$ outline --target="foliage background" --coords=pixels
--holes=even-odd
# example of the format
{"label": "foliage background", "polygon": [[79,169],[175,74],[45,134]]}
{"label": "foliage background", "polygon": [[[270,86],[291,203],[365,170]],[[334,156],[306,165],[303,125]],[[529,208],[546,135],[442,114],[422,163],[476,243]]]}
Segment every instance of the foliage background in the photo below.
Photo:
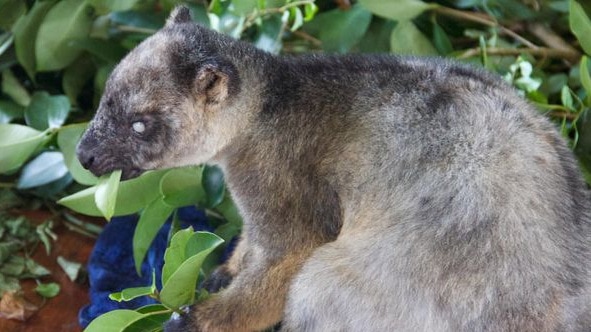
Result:
{"label": "foliage background", "polygon": [[[216,234],[226,241],[240,231],[240,218],[223,184],[223,175],[214,167],[197,167],[151,172],[137,179],[120,182],[118,171],[99,180],[81,167],[74,154],[76,144],[93,114],[110,71],[127,52],[162,26],[170,10],[181,2],[190,7],[195,21],[227,34],[252,42],[258,47],[273,53],[293,54],[310,53],[389,53],[447,57],[481,66],[504,77],[555,123],[578,157],[587,180],[591,183],[591,85],[586,54],[591,54],[591,2],[571,0],[436,0],[431,2],[416,0],[223,0],[201,1],[153,0],[0,0],[0,192],[4,196],[44,205],[56,213],[70,215],[70,209],[84,214],[107,217],[139,212],[141,217],[134,239],[134,256],[138,265],[160,226],[180,206],[195,204],[208,210]],[[1,264],[5,264],[15,246],[0,252]],[[7,240],[7,232],[0,232],[0,248]]]}

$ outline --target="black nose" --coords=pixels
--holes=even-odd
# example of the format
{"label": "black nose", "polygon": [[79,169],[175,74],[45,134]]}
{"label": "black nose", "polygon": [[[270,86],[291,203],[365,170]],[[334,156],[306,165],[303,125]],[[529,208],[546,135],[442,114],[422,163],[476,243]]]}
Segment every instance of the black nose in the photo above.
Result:
{"label": "black nose", "polygon": [[94,154],[90,151],[85,151],[84,149],[80,149],[80,146],[77,150],[77,156],[82,166],[86,169],[90,169],[95,161],[95,158]]}

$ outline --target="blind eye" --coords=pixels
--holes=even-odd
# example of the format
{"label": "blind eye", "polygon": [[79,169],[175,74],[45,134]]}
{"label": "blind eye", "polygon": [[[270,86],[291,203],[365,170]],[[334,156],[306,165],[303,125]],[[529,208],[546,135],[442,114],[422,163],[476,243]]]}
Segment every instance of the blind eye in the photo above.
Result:
{"label": "blind eye", "polygon": [[139,122],[134,122],[132,125],[133,130],[138,133],[143,133],[145,130],[145,124],[143,122],[137,121]]}

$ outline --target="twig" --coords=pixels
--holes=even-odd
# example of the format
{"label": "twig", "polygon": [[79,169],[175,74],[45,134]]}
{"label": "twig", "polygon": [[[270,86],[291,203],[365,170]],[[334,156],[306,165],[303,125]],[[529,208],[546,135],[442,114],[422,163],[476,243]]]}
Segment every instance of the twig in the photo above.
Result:
{"label": "twig", "polygon": [[498,28],[501,32],[506,34],[517,40],[528,47],[533,49],[538,48],[538,46],[511,30],[502,26],[495,21],[490,19],[488,16],[479,15],[464,11],[458,10],[451,8],[442,6],[438,6],[433,9],[436,13],[443,15],[461,19],[481,24],[486,26]]}
{"label": "twig", "polygon": [[123,32],[130,32],[146,34],[154,34],[157,30],[154,29],[142,28],[132,26],[124,25],[120,25],[116,28]]}
{"label": "twig", "polygon": [[[543,47],[539,47],[535,48],[518,48],[514,49],[510,48],[486,48],[486,53],[492,55],[517,55],[525,53],[535,56],[544,57],[567,59],[567,60],[576,62],[578,60],[573,53],[567,50],[562,49],[558,49]],[[472,57],[480,55],[481,51],[480,47],[469,49],[462,53],[458,58],[463,59]]]}
{"label": "twig", "polygon": [[299,30],[298,30],[291,32],[295,35],[311,43],[315,46],[318,47],[322,45],[322,42],[318,39],[310,35],[309,34]]}
{"label": "twig", "polygon": [[531,23],[527,24],[527,30],[540,40],[546,45],[550,47],[555,49],[559,49],[563,50],[572,54],[572,55],[568,57],[576,60],[580,58],[581,54],[578,50],[573,47],[551,29],[540,23]]}

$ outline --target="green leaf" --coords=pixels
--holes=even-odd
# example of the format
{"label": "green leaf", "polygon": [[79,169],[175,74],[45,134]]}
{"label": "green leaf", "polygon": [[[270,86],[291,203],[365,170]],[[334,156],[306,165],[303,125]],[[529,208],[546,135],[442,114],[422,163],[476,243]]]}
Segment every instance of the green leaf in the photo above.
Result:
{"label": "green leaf", "polygon": [[123,309],[119,309],[108,312],[98,317],[91,322],[83,332],[121,332],[127,326],[136,320],[141,319],[144,315],[132,310]]}
{"label": "green leaf", "polygon": [[[162,178],[170,170],[160,170],[158,171],[149,171],[136,178],[120,182],[118,190],[114,216],[126,215],[137,212],[161,196],[160,192],[157,189]],[[102,214],[96,206],[94,198],[96,191],[96,185],[61,199],[57,202],[77,212],[91,216],[102,216]]]}
{"label": "green leaf", "polygon": [[212,208],[220,204],[224,198],[225,187],[224,180],[224,176],[220,168],[216,166],[211,166],[207,165],[203,167],[202,183],[203,187],[207,196],[207,207]]}
{"label": "green leaf", "polygon": [[21,289],[19,281],[17,278],[6,276],[0,273],[0,294],[2,294],[9,291],[15,292],[20,290]]}
{"label": "green leaf", "polygon": [[5,33],[0,34],[0,55],[4,54],[13,44],[14,40],[14,37],[12,33],[8,32],[3,32]]}
{"label": "green leaf", "polygon": [[569,88],[567,87],[569,86],[563,86],[562,90],[561,91],[561,101],[563,105],[567,108],[571,110],[574,110],[573,99]]}
{"label": "green leaf", "polygon": [[82,266],[83,265],[77,262],[70,261],[61,256],[58,256],[57,261],[58,265],[62,268],[70,280],[73,281],[77,280],[79,276]]}
{"label": "green leaf", "polygon": [[21,106],[13,102],[4,100],[0,100],[0,124],[5,124],[10,122],[15,119],[20,119],[24,117],[24,107]]}
{"label": "green leaf", "polygon": [[0,16],[0,29],[7,31],[11,28],[16,21],[26,12],[26,5],[24,1],[6,0],[8,1],[0,1],[0,13],[3,13]]}
{"label": "green leaf", "polygon": [[185,252],[184,257],[188,258],[200,253],[217,248],[220,245],[225,242],[222,238],[213,233],[200,231],[197,231],[190,237],[185,247]]}
{"label": "green leaf", "polygon": [[129,301],[142,296],[153,295],[153,290],[151,286],[145,286],[143,287],[139,287],[127,288],[120,292],[110,294],[109,299],[119,302],[125,301]]}
{"label": "green leaf", "polygon": [[379,16],[398,21],[406,21],[414,18],[424,12],[438,7],[440,5],[433,3],[427,3],[417,0],[398,0],[394,1],[374,0],[360,0],[359,3],[364,7],[373,13]]}
{"label": "green leaf", "polygon": [[304,22],[308,22],[312,20],[315,16],[319,9],[317,5],[313,3],[308,3],[304,5]]}
{"label": "green leaf", "polygon": [[75,180],[80,184],[89,185],[97,184],[98,178],[89,171],[83,168],[76,155],[76,146],[87,127],[88,123],[81,123],[66,126],[59,129],[57,140],[58,145],[63,154],[64,158],[65,164]]}
{"label": "green leaf", "polygon": [[64,158],[62,153],[58,151],[46,151],[37,156],[37,157],[24,166],[20,175],[17,185],[17,189],[26,189],[40,186],[52,182],[61,178],[69,172],[64,162]]}
{"label": "green leaf", "polygon": [[220,212],[227,221],[227,222],[223,224],[216,228],[215,233],[221,237],[226,241],[230,241],[233,237],[239,234],[242,228],[242,219],[235,205],[229,197],[228,195],[222,202],[222,203],[216,207],[216,211]]}
{"label": "green leaf", "polygon": [[440,25],[435,22],[433,24],[433,43],[438,52],[443,55],[446,55],[453,52],[453,46],[446,33]]}
{"label": "green leaf", "polygon": [[84,54],[64,70],[62,83],[62,87],[71,104],[76,106],[78,97],[83,90],[87,82],[92,78],[96,71],[95,65],[91,58]]}
{"label": "green leaf", "polygon": [[21,17],[15,25],[13,30],[15,35],[15,45],[16,55],[19,62],[25,69],[30,78],[34,80],[36,71],[35,50],[35,45],[39,28],[48,11],[52,8],[56,1],[36,1],[27,15]]}
{"label": "green leaf", "polygon": [[164,13],[157,13],[153,11],[133,11],[130,10],[126,11],[122,11],[112,12],[109,16],[112,22],[119,25],[123,25],[136,27],[154,31],[161,28],[165,22],[165,18]]}
{"label": "green leaf", "polygon": [[257,7],[257,0],[241,0],[239,1],[232,1],[233,9],[233,13],[239,16],[244,16],[253,12]]}
{"label": "green leaf", "polygon": [[432,55],[437,54],[437,51],[431,43],[419,29],[415,25],[412,21],[400,21],[395,27],[392,32],[390,40],[391,42],[391,51],[399,54],[422,55]]}
{"label": "green leaf", "polygon": [[54,241],[57,240],[57,235],[52,232],[53,221],[47,220],[40,224],[35,227],[36,234],[38,235],[40,240],[43,244],[47,255],[50,256],[51,245],[50,236]]}
{"label": "green leaf", "polygon": [[107,220],[111,219],[115,212],[115,207],[117,200],[118,189],[122,171],[120,170],[114,170],[111,174],[105,175],[99,178],[97,185],[96,191],[94,197],[95,203],[97,207],[102,214]]}
{"label": "green leaf", "polygon": [[184,261],[168,279],[164,285],[160,293],[160,298],[162,303],[169,308],[175,310],[184,305],[189,305],[193,303],[195,296],[195,291],[198,275],[195,271],[199,271],[205,259],[217,246],[223,242],[221,240],[214,245],[190,257]]}
{"label": "green leaf", "polygon": [[87,0],[87,3],[94,7],[98,14],[101,15],[107,14],[111,12],[122,11],[132,9],[134,5],[139,1],[137,0]]}
{"label": "green leaf", "polygon": [[47,92],[44,91],[40,92],[36,92],[33,96],[30,103],[25,111],[25,119],[28,125],[39,130],[44,130],[50,128],[58,128],[65,122],[70,110],[70,104],[68,98],[63,95],[50,96]]}
{"label": "green leaf", "polygon": [[163,326],[166,321],[171,318],[172,311],[167,309],[162,312],[155,312],[144,315],[139,319],[133,322],[126,326],[123,332],[159,332],[163,331]]}
{"label": "green leaf", "polygon": [[369,26],[372,14],[358,5],[353,5],[349,10],[345,11],[338,9],[327,11],[317,15],[315,19],[305,24],[303,28],[306,32],[317,36],[322,42],[322,47],[325,51],[330,52],[344,53],[348,51],[361,40]]}
{"label": "green leaf", "polygon": [[185,254],[185,249],[188,242],[191,237],[194,233],[192,228],[188,228],[186,229],[180,230],[173,235],[171,239],[170,244],[166,250],[164,256],[164,264],[162,270],[162,285],[166,284],[171,275],[177,270],[186,259]]}
{"label": "green leaf", "polygon": [[587,56],[583,56],[580,63],[580,78],[582,86],[583,86],[587,96],[586,98],[586,102],[587,106],[591,106],[591,78],[589,73],[588,64],[588,58]]}
{"label": "green leaf", "polygon": [[18,80],[13,74],[11,70],[6,70],[2,72],[2,92],[9,96],[18,104],[22,106],[26,106],[30,103],[31,98],[28,92],[21,84]]}
{"label": "green leaf", "polygon": [[29,127],[13,124],[0,124],[0,152],[0,173],[8,173],[20,167],[42,144],[48,140],[49,136],[49,132],[40,132]]}
{"label": "green leaf", "polygon": [[92,9],[87,5],[86,1],[72,0],[62,0],[55,5],[47,14],[39,28],[38,34],[35,45],[36,62],[38,71],[49,71],[62,69],[73,62],[80,55],[81,50],[72,46],[71,41],[83,38],[87,36],[92,25]]}
{"label": "green leaf", "polygon": [[21,276],[22,277],[28,277],[39,278],[41,277],[50,275],[51,273],[49,270],[40,264],[29,258],[25,258],[25,265],[26,271],[25,275]]}
{"label": "green leaf", "polygon": [[374,16],[368,29],[358,45],[359,51],[366,53],[386,53],[390,51],[390,40],[391,32],[394,27],[396,22]]}
{"label": "green leaf", "polygon": [[570,28],[573,33],[579,41],[584,51],[589,55],[591,55],[591,21],[585,12],[583,8],[578,2],[574,0],[570,0],[570,11],[569,18]]}
{"label": "green leaf", "polygon": [[138,312],[143,314],[147,314],[149,313],[166,311],[168,310],[166,307],[161,304],[149,304],[151,305],[146,305],[135,310]]}
{"label": "green leaf", "polygon": [[124,48],[118,43],[108,40],[104,40],[96,38],[86,38],[72,41],[72,46],[85,50],[99,59],[105,62],[110,63],[116,63],[120,61],[126,54],[128,50]]}
{"label": "green leaf", "polygon": [[55,283],[51,283],[43,284],[45,283],[40,283],[35,289],[36,292],[42,296],[46,298],[52,298],[59,294],[60,288],[59,284]]}
{"label": "green leaf", "polygon": [[190,205],[194,205],[205,200],[206,196],[204,189],[202,186],[202,167],[186,167],[184,168],[173,169],[163,176],[160,185],[160,191],[165,203],[173,207],[180,207]]}
{"label": "green leaf", "polygon": [[141,266],[147,252],[151,244],[162,226],[175,209],[164,202],[163,198],[158,198],[145,208],[142,212],[134,233],[133,240],[133,252],[136,270],[138,274],[141,274]]}

